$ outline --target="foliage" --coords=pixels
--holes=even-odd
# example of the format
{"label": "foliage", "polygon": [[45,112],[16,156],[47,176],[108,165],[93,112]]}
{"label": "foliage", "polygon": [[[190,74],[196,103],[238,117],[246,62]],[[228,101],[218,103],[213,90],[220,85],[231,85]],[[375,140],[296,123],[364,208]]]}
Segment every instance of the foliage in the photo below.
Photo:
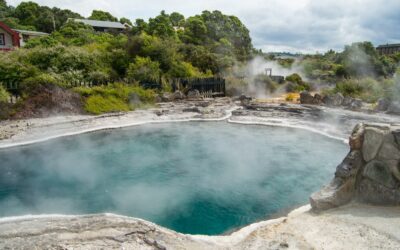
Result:
{"label": "foliage", "polygon": [[286,77],[286,81],[288,81],[299,84],[303,83],[303,81],[300,75],[296,73],[294,73]]}
{"label": "foliage", "polygon": [[389,97],[391,92],[393,91],[394,84],[393,81],[388,80],[379,82],[374,79],[369,77],[370,78],[365,78],[354,80],[345,80],[337,83],[334,89],[333,88],[333,93],[340,93],[344,95],[344,96],[348,96],[361,99],[366,102],[372,103],[376,102],[379,98],[384,97]]}
{"label": "foliage", "polygon": [[129,105],[122,100],[112,96],[93,95],[87,98],[84,107],[87,112],[94,114],[99,114],[111,112],[129,111],[130,110]]}
{"label": "foliage", "polygon": [[1,84],[0,87],[0,103],[4,102],[8,102],[8,101],[10,97],[9,93],[6,90]]}
{"label": "foliage", "polygon": [[143,57],[137,56],[134,61],[133,63],[129,64],[129,67],[127,71],[127,75],[128,79],[135,80],[140,82],[144,82],[148,81],[152,82],[157,81],[160,79],[161,72],[159,63],[157,62],[152,61],[149,57]]}
{"label": "foliage", "polygon": [[107,21],[118,22],[118,19],[108,12],[100,10],[93,10],[91,15],[88,19],[94,20]]}
{"label": "foliage", "polygon": [[118,83],[107,86],[99,86],[91,88],[82,87],[78,87],[73,90],[81,95],[86,98],[85,100],[85,110],[90,113],[95,114],[99,114],[108,112],[127,111],[131,110],[137,107],[138,104],[132,104],[131,100],[132,96],[138,96],[141,103],[146,104],[150,104],[154,102],[156,93],[152,90],[146,90],[140,87]]}

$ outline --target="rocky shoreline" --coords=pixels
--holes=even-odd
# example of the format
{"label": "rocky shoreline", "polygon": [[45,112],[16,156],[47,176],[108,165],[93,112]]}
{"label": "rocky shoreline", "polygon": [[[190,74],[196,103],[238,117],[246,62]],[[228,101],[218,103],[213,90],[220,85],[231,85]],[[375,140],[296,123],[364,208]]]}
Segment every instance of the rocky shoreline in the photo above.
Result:
{"label": "rocky shoreline", "polygon": [[[350,136],[350,152],[348,156],[338,168],[333,182],[310,198],[314,210],[308,205],[291,212],[288,216],[252,224],[226,236],[198,236],[181,234],[143,220],[110,214],[79,216],[60,216],[52,215],[5,218],[0,219],[0,249],[30,249],[34,246],[39,249],[217,249],[400,249],[400,226],[399,191],[400,185],[396,173],[400,157],[395,124],[400,124],[400,117],[383,114],[370,114],[340,109],[310,105],[253,103],[248,103],[242,106],[228,98],[221,98],[213,100],[188,101],[160,103],[159,107],[147,110],[140,110],[127,113],[98,116],[73,116],[0,122],[0,148],[24,145],[59,137],[105,129],[109,129],[150,123],[194,121],[214,121],[218,120],[244,124],[259,124],[271,126],[281,126],[305,129],[343,140]],[[385,123],[385,125],[360,125],[352,130],[357,123]],[[374,201],[375,207],[363,203]],[[388,161],[396,161],[396,164],[388,166]],[[364,199],[365,192],[371,195]],[[382,205],[395,205],[387,208]]]}

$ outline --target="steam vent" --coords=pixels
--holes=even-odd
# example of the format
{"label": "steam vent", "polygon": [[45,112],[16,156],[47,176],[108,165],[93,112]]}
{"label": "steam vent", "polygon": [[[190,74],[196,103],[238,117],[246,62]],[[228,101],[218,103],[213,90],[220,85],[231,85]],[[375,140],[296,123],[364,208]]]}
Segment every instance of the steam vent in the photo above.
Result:
{"label": "steam vent", "polygon": [[318,192],[314,193],[310,198],[311,207],[316,210],[324,210],[343,205],[353,200],[364,203],[379,205],[400,205],[400,174],[399,167],[400,153],[399,149],[400,143],[400,126],[379,124],[358,124],[354,129],[349,139],[350,151],[341,164],[337,167],[335,176],[331,183]]}

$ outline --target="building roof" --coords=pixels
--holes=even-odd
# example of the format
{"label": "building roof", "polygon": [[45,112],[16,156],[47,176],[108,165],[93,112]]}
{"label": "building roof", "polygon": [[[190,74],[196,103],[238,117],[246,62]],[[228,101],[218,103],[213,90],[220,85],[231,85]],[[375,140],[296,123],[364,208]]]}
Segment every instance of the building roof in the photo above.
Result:
{"label": "building roof", "polygon": [[126,26],[118,22],[104,21],[93,20],[85,19],[71,19],[74,20],[76,22],[80,22],[93,27],[107,28],[120,29],[126,29]]}
{"label": "building roof", "polygon": [[378,48],[393,47],[400,47],[400,44],[387,44],[383,45],[379,45]]}
{"label": "building roof", "polygon": [[48,33],[33,31],[27,30],[23,30],[13,29],[14,31],[19,33],[22,34],[32,35],[43,36],[49,35]]}

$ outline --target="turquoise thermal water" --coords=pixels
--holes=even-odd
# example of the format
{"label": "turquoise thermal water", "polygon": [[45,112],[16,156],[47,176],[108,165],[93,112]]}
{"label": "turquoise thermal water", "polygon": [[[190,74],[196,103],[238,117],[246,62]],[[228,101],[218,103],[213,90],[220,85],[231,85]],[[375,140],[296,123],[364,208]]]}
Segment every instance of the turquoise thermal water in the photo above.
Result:
{"label": "turquoise thermal water", "polygon": [[112,130],[61,138],[28,146],[0,150],[0,217],[33,214],[81,214],[109,212],[142,218],[183,233],[204,234],[219,234],[267,218],[272,215],[308,203],[309,195],[331,179],[336,167],[347,153],[347,146],[342,142],[302,130],[262,126],[236,125],[223,122],[152,124],[124,129]]}

